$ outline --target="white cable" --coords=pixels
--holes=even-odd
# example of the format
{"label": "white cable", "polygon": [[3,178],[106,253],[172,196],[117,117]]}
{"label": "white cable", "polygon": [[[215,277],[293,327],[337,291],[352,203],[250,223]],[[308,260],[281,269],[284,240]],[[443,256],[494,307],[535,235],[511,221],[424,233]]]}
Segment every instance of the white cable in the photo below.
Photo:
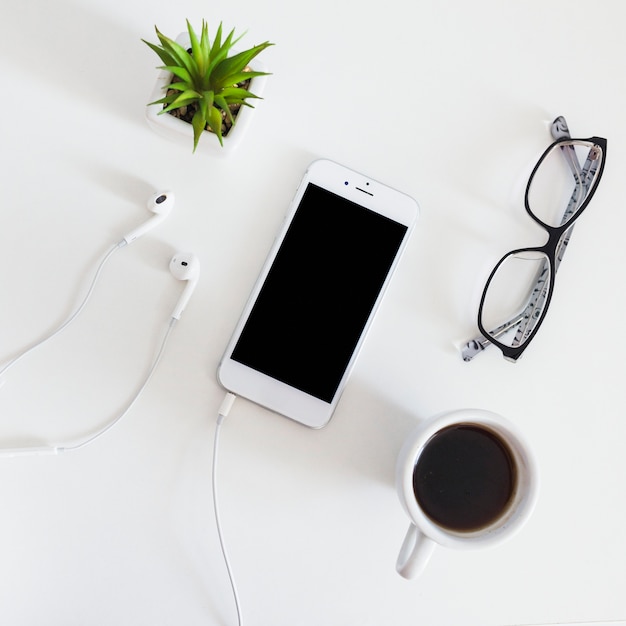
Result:
{"label": "white cable", "polygon": [[231,586],[236,607],[238,622],[238,626],[242,626],[243,623],[240,603],[238,593],[224,541],[222,531],[219,512],[217,493],[217,464],[219,437],[222,424],[224,420],[227,416],[236,398],[235,395],[229,392],[226,395],[219,409],[215,432],[213,452],[212,471],[212,491],[214,511],[217,530],[221,549]]}
{"label": "white cable", "polygon": [[171,318],[168,328],[161,343],[159,350],[148,372],[146,377],[133,398],[123,411],[113,420],[104,427],[77,444],[69,445],[62,447],[60,446],[56,448],[57,453],[77,450],[86,446],[107,432],[123,419],[138,400],[147,385],[151,379],[161,359],[171,332],[177,320],[173,318]]}
{"label": "white cable", "polygon": [[79,315],[86,305],[95,287],[96,283],[105,264],[115,251],[127,244],[123,239],[110,249],[104,257],[97,268],[86,295],[74,313],[71,314],[60,326],[15,357],[6,364],[0,370],[0,378],[12,367],[25,356],[51,339],[64,329]]}
{"label": "white cable", "polygon": [[98,431],[78,443],[70,445],[60,446],[29,447],[25,448],[0,448],[0,457],[30,456],[48,454],[59,454],[68,451],[74,451],[84,447],[91,443],[114,427],[130,410],[138,400],[147,385],[151,379],[161,359],[171,332],[177,320],[171,317],[168,327],[156,356],[143,382],[134,396],[124,410],[112,421]]}

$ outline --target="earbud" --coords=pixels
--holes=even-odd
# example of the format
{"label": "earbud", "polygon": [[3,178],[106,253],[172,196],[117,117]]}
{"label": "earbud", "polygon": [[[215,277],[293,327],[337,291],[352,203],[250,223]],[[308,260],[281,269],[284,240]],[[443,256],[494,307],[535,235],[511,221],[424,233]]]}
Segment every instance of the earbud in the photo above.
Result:
{"label": "earbud", "polygon": [[175,197],[173,192],[169,191],[156,192],[151,196],[147,203],[147,208],[155,214],[155,215],[123,237],[123,240],[128,244],[132,242],[162,222],[169,214],[173,208],[175,203]]}
{"label": "earbud", "polygon": [[177,253],[171,260],[169,265],[170,271],[175,278],[179,280],[188,281],[188,282],[172,314],[173,319],[179,320],[198,282],[200,271],[200,265],[198,257],[191,253]]}

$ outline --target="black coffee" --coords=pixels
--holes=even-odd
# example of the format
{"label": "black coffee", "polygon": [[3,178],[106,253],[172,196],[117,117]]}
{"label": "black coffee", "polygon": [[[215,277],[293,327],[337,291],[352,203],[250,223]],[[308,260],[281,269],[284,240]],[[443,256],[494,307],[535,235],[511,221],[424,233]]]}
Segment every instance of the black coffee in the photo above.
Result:
{"label": "black coffee", "polygon": [[489,430],[473,424],[461,424],[442,429],[429,440],[422,451],[414,468],[413,485],[415,495],[423,511],[436,523],[453,531],[468,532],[482,529],[498,519],[510,503],[516,487],[515,465],[509,448],[499,437]]}

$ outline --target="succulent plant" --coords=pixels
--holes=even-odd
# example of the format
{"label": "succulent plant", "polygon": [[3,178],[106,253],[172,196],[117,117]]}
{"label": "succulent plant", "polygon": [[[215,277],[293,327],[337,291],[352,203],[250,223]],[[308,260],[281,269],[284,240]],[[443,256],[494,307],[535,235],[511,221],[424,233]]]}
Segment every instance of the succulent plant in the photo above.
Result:
{"label": "succulent plant", "polygon": [[199,38],[187,19],[190,47],[186,49],[178,43],[162,34],[155,25],[160,46],[143,40],[159,57],[164,64],[158,68],[169,72],[173,75],[164,97],[149,104],[163,104],[162,114],[186,107],[187,111],[192,113],[191,122],[194,134],[193,151],[195,151],[202,133],[206,129],[212,130],[223,147],[222,125],[225,119],[232,125],[236,122],[232,112],[243,105],[252,106],[245,100],[259,97],[246,89],[250,79],[267,73],[250,70],[248,63],[272,43],[266,42],[228,57],[234,45],[243,37],[234,37],[234,28],[222,42],[222,23],[218,28],[212,43],[209,39],[207,22],[203,19]]}

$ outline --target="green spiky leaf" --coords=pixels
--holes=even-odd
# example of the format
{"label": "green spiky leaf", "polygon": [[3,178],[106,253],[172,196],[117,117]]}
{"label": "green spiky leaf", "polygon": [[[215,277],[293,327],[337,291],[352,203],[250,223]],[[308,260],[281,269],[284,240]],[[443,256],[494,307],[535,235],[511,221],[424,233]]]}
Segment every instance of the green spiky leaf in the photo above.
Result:
{"label": "green spiky leaf", "polygon": [[168,66],[163,66],[158,69],[162,69],[171,73],[182,81],[189,84],[193,83],[192,76],[186,68],[175,65],[170,65]]}
{"label": "green spiky leaf", "polygon": [[[214,106],[213,105],[213,104],[215,100],[215,95],[213,91],[210,90],[203,92],[203,97],[201,101],[205,103],[207,110]],[[208,115],[207,113],[207,117],[208,119]]]}
{"label": "green spiky leaf", "polygon": [[209,111],[208,123],[212,131],[216,134],[221,145],[223,146],[222,131],[222,116],[220,112],[216,107],[212,107]]}
{"label": "green spiky leaf", "polygon": [[195,152],[198,143],[203,131],[204,131],[207,123],[206,117],[200,108],[194,115],[192,119],[192,125],[194,132],[194,137],[193,152]]}
{"label": "green spiky leaf", "polygon": [[159,57],[165,65],[175,65],[176,61],[165,49],[145,40],[141,40],[152,49]]}
{"label": "green spiky leaf", "polygon": [[194,151],[207,124],[216,135],[222,146],[222,110],[232,124],[236,121],[228,105],[235,104],[251,106],[246,100],[259,97],[238,85],[244,81],[267,74],[250,70],[248,64],[258,55],[273,43],[266,42],[230,56],[232,48],[243,36],[236,37],[234,28],[224,38],[221,22],[211,44],[207,23],[203,19],[199,37],[188,20],[186,21],[191,49],[188,50],[155,28],[160,46],[143,40],[159,57],[163,64],[160,68],[171,73],[173,78],[167,89],[174,92],[150,104],[163,104],[162,113],[169,112],[184,106],[196,108],[191,122],[194,130]]}
{"label": "green spiky leaf", "polygon": [[227,118],[232,125],[235,122],[234,117],[227,101],[222,95],[215,96],[215,104],[225,113]]}
{"label": "green spiky leaf", "polygon": [[228,80],[231,75],[235,75],[241,73],[248,64],[261,52],[272,44],[265,43],[227,58],[216,66],[213,73],[216,81],[223,81]]}
{"label": "green spiky leaf", "polygon": [[168,112],[175,109],[188,105],[198,100],[198,93],[192,90],[188,90],[183,92],[179,95],[176,98],[169,106],[165,107],[164,112]]}
{"label": "green spiky leaf", "polygon": [[189,91],[191,87],[191,84],[181,81],[174,81],[167,86],[167,90],[179,91],[180,92]]}
{"label": "green spiky leaf", "polygon": [[221,93],[229,102],[240,101],[250,98],[252,99],[256,98],[258,99],[259,97],[247,90],[242,88],[236,87],[229,87],[224,89],[223,89]]}

